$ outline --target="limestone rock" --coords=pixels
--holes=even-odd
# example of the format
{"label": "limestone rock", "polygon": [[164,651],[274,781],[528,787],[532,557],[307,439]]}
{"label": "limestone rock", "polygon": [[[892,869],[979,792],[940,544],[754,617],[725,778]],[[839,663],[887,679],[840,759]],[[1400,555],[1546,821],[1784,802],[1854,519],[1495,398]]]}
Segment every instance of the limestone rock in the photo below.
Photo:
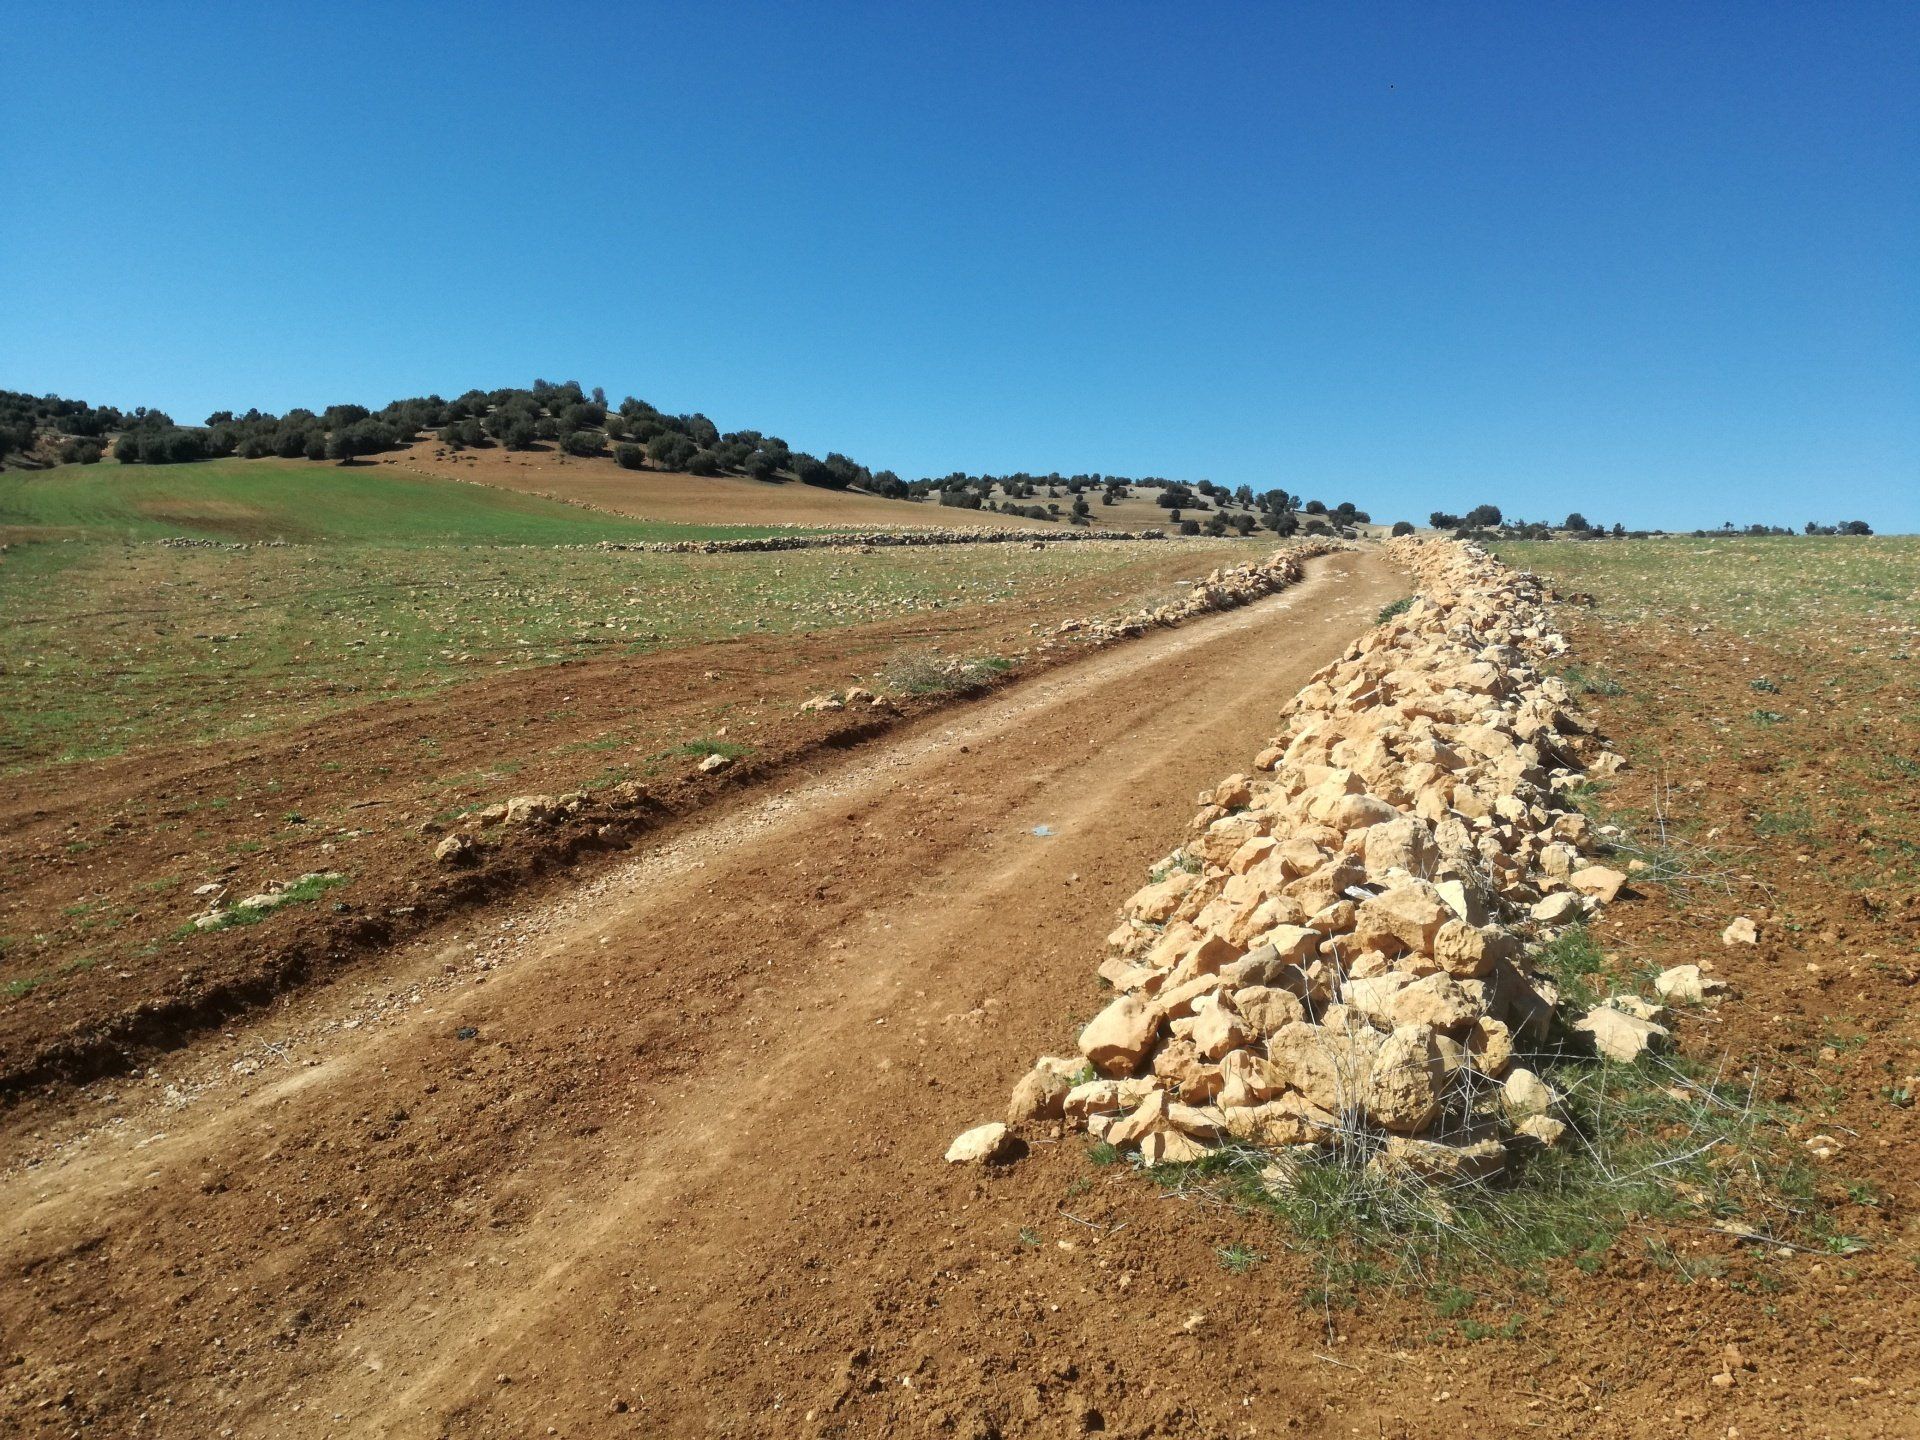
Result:
{"label": "limestone rock", "polygon": [[1571,891],[1560,891],[1548,895],[1531,907],[1530,916],[1536,921],[1546,925],[1559,925],[1568,924],[1580,918],[1585,913],[1579,896]]}
{"label": "limestone rock", "polygon": [[1591,1010],[1572,1027],[1591,1036],[1597,1053],[1607,1059],[1619,1062],[1631,1062],[1650,1052],[1658,1052],[1671,1046],[1671,1032],[1655,1022],[1630,1015],[1614,1006],[1602,1005]]}
{"label": "limestone rock", "polygon": [[436,861],[445,864],[462,864],[470,860],[477,851],[477,844],[472,836],[462,833],[454,833],[443,838],[435,847],[433,853]]}
{"label": "limestone rock", "polygon": [[1688,964],[1669,968],[1657,976],[1653,983],[1654,990],[1664,1000],[1679,1004],[1701,1004],[1724,993],[1728,988],[1725,981],[1705,975],[1700,966]]}
{"label": "limestone rock", "polygon": [[1354,921],[1354,943],[1362,949],[1381,948],[1382,942],[1390,940],[1412,953],[1424,955],[1432,953],[1435,938],[1440,928],[1453,918],[1450,910],[1427,883],[1411,881],[1396,886],[1359,904]]}
{"label": "limestone rock", "polygon": [[1611,903],[1618,895],[1627,882],[1628,877],[1620,871],[1603,866],[1587,866],[1572,873],[1568,878],[1568,884],[1574,889],[1593,896],[1602,903]]}
{"label": "limestone rock", "polygon": [[1512,1067],[1506,1077],[1502,1089],[1502,1101],[1508,1113],[1517,1117],[1548,1114],[1558,1098],[1551,1088],[1533,1071],[1524,1067]]}
{"label": "limestone rock", "polygon": [[1027,1074],[1016,1086],[1010,1099],[1007,1121],[1008,1125],[1017,1126],[1038,1121],[1063,1118],[1066,1098],[1072,1088],[1068,1078],[1040,1064]]}
{"label": "limestone rock", "polygon": [[1404,987],[1393,996],[1388,1008],[1394,1026],[1424,1024],[1438,1031],[1453,1033],[1461,1031],[1480,1017],[1478,1007],[1453,978],[1443,972],[1425,976]]}
{"label": "limestone rock", "polygon": [[1738,916],[1722,932],[1722,943],[1729,946],[1743,944],[1752,945],[1757,944],[1758,932],[1755,922],[1750,917]]}
{"label": "limestone rock", "polygon": [[948,1163],[971,1163],[992,1164],[1011,1157],[1014,1143],[1006,1125],[999,1122],[991,1122],[968,1130],[959,1135],[946,1152],[945,1159]]}
{"label": "limestone rock", "polygon": [[1438,1113],[1445,1068],[1431,1026],[1410,1025],[1396,1029],[1373,1056],[1364,1093],[1364,1105],[1369,1118],[1387,1130],[1407,1135],[1426,1129]]}
{"label": "limestone rock", "polygon": [[1112,1002],[1084,1028],[1079,1038],[1078,1047],[1098,1071],[1105,1075],[1133,1075],[1153,1045],[1158,1026],[1159,1012],[1147,1002],[1134,995],[1124,995]]}

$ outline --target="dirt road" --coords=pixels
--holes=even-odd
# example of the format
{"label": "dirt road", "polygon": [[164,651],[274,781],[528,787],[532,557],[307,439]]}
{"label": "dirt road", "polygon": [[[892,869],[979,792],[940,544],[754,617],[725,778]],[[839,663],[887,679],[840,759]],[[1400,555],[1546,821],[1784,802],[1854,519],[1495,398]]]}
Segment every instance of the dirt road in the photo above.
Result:
{"label": "dirt road", "polygon": [[1375,555],[1318,560],[1305,584],[1254,606],[1118,648],[912,725],[801,780],[683,826],[573,894],[393,960],[380,984],[335,987],[169,1061],[163,1099],[148,1085],[15,1125],[0,1186],[0,1403],[34,1432],[136,1435],[512,1435],[1238,1433],[1353,1424],[1336,1367],[1263,1361],[1272,1348],[1325,1349],[1320,1318],[1211,1262],[1205,1213],[1172,1227],[1149,1185],[1045,1148],[1003,1176],[941,1164],[952,1134],[1001,1112],[1010,1084],[1037,1053],[1061,1051],[1098,1000],[1092,970],[1119,901],[1181,834],[1199,788],[1246,764],[1289,696],[1406,585]]}

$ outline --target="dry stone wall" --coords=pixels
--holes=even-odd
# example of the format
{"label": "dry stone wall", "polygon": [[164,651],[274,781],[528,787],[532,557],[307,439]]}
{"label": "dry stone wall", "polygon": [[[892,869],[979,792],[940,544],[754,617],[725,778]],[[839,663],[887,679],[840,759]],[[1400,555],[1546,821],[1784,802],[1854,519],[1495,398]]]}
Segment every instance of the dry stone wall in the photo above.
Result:
{"label": "dry stone wall", "polygon": [[[1195,1160],[1230,1139],[1275,1149],[1349,1147],[1358,1159],[1438,1180],[1476,1179],[1500,1171],[1513,1144],[1555,1144],[1563,1132],[1548,1084],[1516,1059],[1542,1042],[1560,999],[1552,983],[1526,965],[1526,947],[1613,898],[1627,877],[1591,859],[1602,841],[1562,792],[1592,773],[1612,773],[1622,762],[1594,736],[1565,685],[1542,668],[1567,651],[1539,582],[1458,541],[1400,539],[1386,548],[1416,576],[1421,594],[1317,674],[1296,698],[1252,774],[1230,776],[1205,797],[1189,838],[1127,903],[1100,970],[1114,996],[1080,1034],[1077,1056],[1042,1059],[1014,1090],[1007,1125],[1081,1130],[1156,1163]],[[1612,1007],[1582,1019],[1606,1054],[1658,1045],[1665,1033],[1653,1018]],[[955,1158],[1004,1156],[977,1128]]]}

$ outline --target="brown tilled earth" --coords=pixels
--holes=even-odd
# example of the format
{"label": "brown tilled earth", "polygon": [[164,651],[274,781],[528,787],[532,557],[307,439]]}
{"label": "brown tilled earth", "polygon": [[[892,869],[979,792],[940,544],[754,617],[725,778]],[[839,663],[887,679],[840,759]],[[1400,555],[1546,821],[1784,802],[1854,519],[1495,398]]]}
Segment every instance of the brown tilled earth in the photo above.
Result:
{"label": "brown tilled earth", "polygon": [[[609,457],[574,457],[555,449],[520,452],[498,448],[452,451],[431,438],[388,458],[396,465],[431,475],[466,480],[658,522],[690,524],[732,524],[779,525],[889,528],[954,526],[1064,530],[1066,525],[989,512],[886,499],[863,493],[830,490],[792,482],[767,483],[736,476],[703,477],[673,472],[625,470]],[[1094,524],[1102,524],[1096,507]]]}
{"label": "brown tilled earth", "polygon": [[[1908,910],[1797,876],[1793,856],[1756,845],[1732,892],[1627,897],[1607,910],[1608,949],[1663,965],[1710,954],[1742,996],[1681,1030],[1689,1051],[1766,1060],[1773,1091],[1820,1101],[1819,1127],[1846,1139],[1827,1197],[1861,1253],[1780,1255],[1702,1231],[1662,1237],[1694,1263],[1685,1274],[1623,1239],[1601,1270],[1484,1282],[1524,1318],[1514,1337],[1469,1343],[1420,1297],[1364,1290],[1350,1310],[1309,1305],[1313,1268],[1270,1223],[1156,1186],[1067,1142],[990,1173],[940,1162],[955,1132],[997,1114],[1034,1055],[1060,1052],[1099,1000],[1091,973],[1118,903],[1182,833],[1196,790],[1247,764],[1293,691],[1407,585],[1371,553],[1329,558],[1285,595],[1065,664],[836,753],[808,752],[778,777],[661,824],[644,846],[525,901],[454,914],[429,935],[157,1061],[141,1075],[26,1097],[7,1116],[0,1196],[0,1398],[19,1433],[142,1435],[1361,1435],[1915,1435],[1919,1352],[1912,1117],[1877,1092],[1914,1059]],[[1698,707],[1597,699],[1599,716],[1644,762],[1619,785],[1620,803],[1643,803],[1664,758],[1733,826],[1763,755],[1722,753],[1707,726],[1716,677],[1668,636],[1575,625],[1583,656],[1699,694]],[[1762,920],[1762,946],[1733,953],[1716,938],[1733,912]],[[1221,1268],[1215,1248],[1238,1241],[1270,1258],[1240,1276]],[[1825,916],[1826,930],[1789,930],[1769,901],[1792,883],[1792,917]],[[1862,1036],[1830,1034],[1839,1011],[1872,1017]]]}

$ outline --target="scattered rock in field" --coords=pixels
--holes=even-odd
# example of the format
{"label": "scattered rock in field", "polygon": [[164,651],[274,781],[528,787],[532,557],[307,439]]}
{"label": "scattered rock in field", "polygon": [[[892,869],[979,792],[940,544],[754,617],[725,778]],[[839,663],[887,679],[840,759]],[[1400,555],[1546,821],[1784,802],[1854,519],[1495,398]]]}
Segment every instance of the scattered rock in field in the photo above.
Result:
{"label": "scattered rock in field", "polygon": [[1829,1134],[1819,1133],[1808,1138],[1804,1143],[1806,1150],[1816,1158],[1824,1161],[1832,1159],[1839,1155],[1846,1148],[1842,1142]]}
{"label": "scattered rock in field", "polygon": [[1621,1062],[1631,1062],[1650,1052],[1659,1052],[1671,1044],[1671,1032],[1654,1021],[1630,1014],[1612,1005],[1600,1005],[1590,1011],[1572,1027],[1592,1037],[1596,1052],[1606,1059]]}
{"label": "scattered rock in field", "polygon": [[1508,1113],[1518,1118],[1549,1114],[1557,1099],[1552,1089],[1532,1070],[1522,1067],[1514,1067],[1509,1071],[1502,1088],[1502,1099]]}
{"label": "scattered rock in field", "polygon": [[1550,1147],[1559,1143],[1567,1133],[1568,1127],[1565,1122],[1546,1114],[1533,1114],[1522,1119],[1515,1125],[1515,1133],[1531,1138],[1542,1145]]}
{"label": "scattered rock in field", "polygon": [[1559,891],[1545,897],[1531,908],[1530,914],[1534,920],[1546,925],[1561,925],[1568,924],[1581,917],[1584,912],[1580,897],[1571,891]]}
{"label": "scattered rock in field", "polygon": [[516,796],[506,803],[503,819],[507,824],[522,824],[543,822],[554,817],[558,809],[554,796],[543,794]]}
{"label": "scattered rock in field", "polygon": [[801,713],[840,711],[846,708],[846,704],[841,698],[830,695],[820,695],[809,698],[800,705]]}
{"label": "scattered rock in field", "polygon": [[712,774],[725,770],[733,764],[732,758],[718,752],[709,754],[699,762],[697,768],[701,773]]}
{"label": "scattered rock in field", "polygon": [[473,837],[464,833],[454,833],[443,838],[436,846],[433,853],[436,861],[445,864],[461,864],[470,859],[477,849],[477,844]]}
{"label": "scattered rock in field", "polygon": [[1573,871],[1568,878],[1568,884],[1575,889],[1592,896],[1603,903],[1611,903],[1625,886],[1628,877],[1620,871],[1608,867],[1595,865]]}
{"label": "scattered rock in field", "polygon": [[1664,1000],[1678,1004],[1701,1004],[1726,993],[1729,987],[1725,981],[1705,975],[1700,966],[1689,964],[1670,968],[1662,972],[1653,982],[1654,991]]}
{"label": "scattered rock in field", "polygon": [[1010,1158],[1014,1142],[1007,1125],[1000,1122],[990,1122],[966,1131],[956,1138],[945,1154],[947,1163],[971,1163],[992,1164]]}
{"label": "scattered rock in field", "polygon": [[1755,923],[1750,917],[1738,916],[1722,932],[1722,943],[1729,946],[1741,944],[1753,945],[1758,943],[1758,931]]}

